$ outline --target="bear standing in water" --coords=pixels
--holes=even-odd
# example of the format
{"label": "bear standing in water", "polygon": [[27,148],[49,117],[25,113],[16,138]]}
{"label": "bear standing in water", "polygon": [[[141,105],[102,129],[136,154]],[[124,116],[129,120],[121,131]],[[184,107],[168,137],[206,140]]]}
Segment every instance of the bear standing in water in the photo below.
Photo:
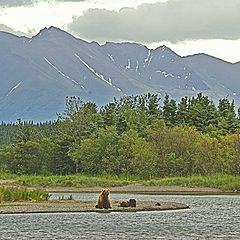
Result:
{"label": "bear standing in water", "polygon": [[97,203],[96,208],[98,208],[102,209],[102,208],[106,209],[111,208],[110,200],[109,197],[109,193],[110,193],[109,189],[102,189],[102,190],[99,195],[98,200],[98,205]]}

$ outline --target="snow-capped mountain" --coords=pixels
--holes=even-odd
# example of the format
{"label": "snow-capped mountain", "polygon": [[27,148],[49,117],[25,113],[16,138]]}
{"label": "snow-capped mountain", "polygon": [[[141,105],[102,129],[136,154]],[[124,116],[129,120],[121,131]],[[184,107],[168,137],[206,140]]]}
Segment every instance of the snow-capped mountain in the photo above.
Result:
{"label": "snow-capped mountain", "polygon": [[226,96],[235,100],[236,105],[240,103],[240,63],[232,64],[204,54],[200,54],[186,57],[181,57],[164,45],[154,50],[137,43],[114,43],[108,42],[103,45],[93,42],[89,43],[74,37],[68,33],[54,27],[42,30],[33,38],[19,37],[0,31],[0,121],[14,121],[18,118],[25,120],[44,121],[56,118],[56,112],[63,112],[66,96],[79,96],[85,101],[95,101],[99,106],[110,101],[115,97],[120,97],[126,95],[146,93],[157,93],[163,96],[167,93],[172,97],[177,99],[186,95],[192,96],[201,91],[216,100]]}

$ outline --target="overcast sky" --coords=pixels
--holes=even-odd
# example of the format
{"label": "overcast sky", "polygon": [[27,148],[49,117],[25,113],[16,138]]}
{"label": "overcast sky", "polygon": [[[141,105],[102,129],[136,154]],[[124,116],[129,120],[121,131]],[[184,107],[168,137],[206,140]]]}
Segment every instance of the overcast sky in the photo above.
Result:
{"label": "overcast sky", "polygon": [[181,55],[203,52],[219,57],[231,62],[240,61],[240,0],[164,0],[160,1],[154,0],[43,0],[0,0],[0,30],[14,33],[18,35],[34,36],[40,29],[53,25],[69,32],[76,36],[90,41],[94,40],[103,43],[106,41],[128,41],[141,43],[153,48],[165,44]]}

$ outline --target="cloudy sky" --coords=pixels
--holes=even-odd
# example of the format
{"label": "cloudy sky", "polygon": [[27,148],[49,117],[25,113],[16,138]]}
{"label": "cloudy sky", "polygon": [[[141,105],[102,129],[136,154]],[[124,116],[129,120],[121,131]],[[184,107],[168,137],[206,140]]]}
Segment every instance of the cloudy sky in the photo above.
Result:
{"label": "cloudy sky", "polygon": [[20,35],[33,36],[41,29],[52,25],[65,30],[80,38],[91,41],[93,40],[103,43],[106,41],[128,41],[141,43],[153,48],[163,44],[167,45],[179,54],[184,55],[204,52],[234,63],[240,60],[240,0],[44,0],[0,0],[0,30],[14,33]]}

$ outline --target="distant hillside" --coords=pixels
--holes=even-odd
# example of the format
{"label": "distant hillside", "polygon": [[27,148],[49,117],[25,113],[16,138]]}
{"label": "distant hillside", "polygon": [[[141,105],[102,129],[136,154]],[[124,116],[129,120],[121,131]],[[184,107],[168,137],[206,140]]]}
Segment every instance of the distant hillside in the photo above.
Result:
{"label": "distant hillside", "polygon": [[181,57],[165,46],[161,46],[153,50],[137,43],[107,43],[102,46],[95,42],[90,43],[74,37],[68,33],[54,27],[42,29],[34,38],[19,37],[0,31],[0,121],[14,121],[18,118],[25,120],[43,121],[56,118],[56,113],[64,110],[65,96],[79,96],[85,101],[91,101],[101,105],[121,96],[148,92],[157,93],[163,96],[167,93],[173,98],[178,99],[184,95],[193,96],[200,92],[212,97],[215,101],[226,96],[235,100],[235,105],[240,106],[240,63],[232,64],[205,54],[201,54],[185,57]]}

